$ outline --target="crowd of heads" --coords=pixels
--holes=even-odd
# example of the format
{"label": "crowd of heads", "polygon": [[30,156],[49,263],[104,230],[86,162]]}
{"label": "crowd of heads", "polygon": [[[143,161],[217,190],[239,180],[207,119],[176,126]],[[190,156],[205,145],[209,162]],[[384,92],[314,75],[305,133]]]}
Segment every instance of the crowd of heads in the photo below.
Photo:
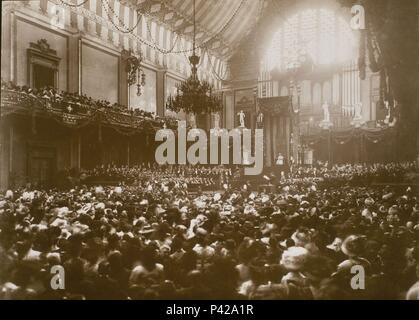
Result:
{"label": "crowd of heads", "polygon": [[355,183],[369,183],[373,182],[377,183],[390,182],[412,182],[415,178],[415,168],[416,164],[413,162],[402,162],[400,163],[385,163],[363,164],[335,164],[330,168],[325,164],[314,166],[297,168],[293,175],[294,178],[305,178],[320,177],[324,179],[332,179],[335,181],[345,181],[349,180]]}
{"label": "crowd of heads", "polygon": [[44,101],[52,107],[61,109],[65,112],[70,113],[78,113],[87,114],[95,110],[99,109],[129,114],[150,119],[160,119],[154,112],[148,112],[138,108],[128,109],[127,107],[118,103],[112,103],[104,99],[98,100],[84,94],[65,92],[67,91],[60,91],[50,86],[46,86],[38,89],[29,87],[25,85],[20,87],[11,81],[4,81],[2,78],[1,83],[1,89],[4,89],[18,92],[27,95],[32,98]]}
{"label": "crowd of heads", "polygon": [[83,169],[79,171],[73,170],[68,170],[67,179],[70,185],[91,184],[99,183],[106,184],[122,184],[126,185],[137,184],[146,181],[152,181],[161,185],[169,184],[169,189],[173,187],[178,189],[182,186],[185,190],[197,189],[206,190],[218,190],[221,188],[227,188],[232,181],[232,173],[234,169],[222,166],[192,165],[172,165],[160,166],[156,164],[144,163],[134,166],[117,166],[113,164],[103,165],[95,167],[89,170]]}
{"label": "crowd of heads", "polygon": [[[419,205],[417,191],[414,187],[359,185],[340,182],[338,188],[316,183],[315,177],[282,182],[273,190],[257,190],[251,187],[229,187],[221,191],[191,193],[183,184],[171,180],[175,174],[166,180],[160,175],[117,186],[78,186],[68,190],[32,190],[26,189],[8,190],[0,196],[0,272],[1,298],[6,299],[407,299],[418,298],[419,254]],[[54,290],[51,286],[51,268],[56,265],[62,265],[65,272],[65,289]],[[365,278],[353,286],[353,266],[363,269]],[[404,175],[411,171],[417,174],[417,166],[404,166]],[[334,169],[328,169],[330,176]]]}

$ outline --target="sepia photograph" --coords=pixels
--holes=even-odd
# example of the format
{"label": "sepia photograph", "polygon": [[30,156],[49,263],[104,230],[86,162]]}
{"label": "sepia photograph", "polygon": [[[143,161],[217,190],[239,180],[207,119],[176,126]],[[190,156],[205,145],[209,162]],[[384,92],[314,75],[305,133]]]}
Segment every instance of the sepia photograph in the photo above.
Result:
{"label": "sepia photograph", "polygon": [[419,0],[28,0],[24,1],[1,1],[0,195],[0,300],[141,300],[167,301],[154,308],[163,319],[241,316],[260,316],[264,310],[257,300],[286,300],[419,300]]}

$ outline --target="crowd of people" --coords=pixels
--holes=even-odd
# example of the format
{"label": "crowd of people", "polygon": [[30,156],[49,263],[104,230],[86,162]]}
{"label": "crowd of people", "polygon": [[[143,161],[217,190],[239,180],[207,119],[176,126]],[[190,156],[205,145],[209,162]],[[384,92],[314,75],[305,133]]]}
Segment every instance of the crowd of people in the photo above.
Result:
{"label": "crowd of people", "polygon": [[100,182],[109,183],[122,182],[125,184],[135,184],[146,180],[151,181],[159,181],[160,184],[169,184],[177,187],[182,186],[186,189],[193,188],[200,185],[203,190],[219,190],[224,184],[228,184],[231,179],[232,173],[232,169],[227,167],[220,166],[214,167],[202,165],[174,165],[160,166],[156,164],[145,163],[130,167],[126,166],[104,165],[96,167],[91,170],[82,170],[77,180],[77,184]]}
{"label": "crowd of people", "polygon": [[416,164],[413,162],[406,162],[402,163],[386,163],[364,164],[334,164],[331,168],[326,164],[316,166],[304,167],[300,167],[291,175],[295,178],[311,178],[315,177],[325,179],[343,182],[349,180],[355,183],[367,183],[404,182],[412,182],[415,178],[415,172]]}
{"label": "crowd of people", "polygon": [[[115,186],[76,186],[69,190],[8,190],[0,195],[0,298],[5,299],[419,299],[419,202],[413,186],[400,188],[348,183],[350,179],[362,172],[371,173],[373,169],[352,166],[340,170],[346,179],[336,189],[316,183],[319,174],[309,169],[294,170],[295,180],[283,179],[273,191],[257,191],[247,188],[228,186],[222,191],[190,193],[184,185],[173,179],[180,174],[180,168],[172,168],[165,180],[161,172],[153,177],[153,169],[143,168],[134,174],[145,179]],[[62,287],[54,290],[51,267],[61,265],[65,273]],[[353,265],[363,269],[365,278],[354,282]],[[394,172],[402,173],[400,165],[388,165],[386,174],[391,177]],[[130,172],[114,168],[119,178]],[[403,167],[404,172],[418,169],[412,165]]]}
{"label": "crowd of people", "polygon": [[272,172],[269,174],[246,178],[243,174],[243,167],[221,165],[217,166],[205,165],[169,165],[161,166],[156,164],[144,163],[133,166],[118,166],[114,164],[102,165],[89,170],[69,170],[65,175],[71,179],[70,186],[95,183],[111,184],[118,183],[131,184],[143,180],[171,181],[189,185],[199,185],[204,186],[203,190],[220,190],[233,187],[246,187],[257,189],[257,186],[269,184],[304,182],[315,182],[320,184],[324,183],[329,185],[334,184],[347,183],[357,185],[363,185],[401,182],[408,183],[414,183],[419,181],[415,163],[397,163],[362,165],[345,164],[328,167],[327,163],[306,167],[301,166],[287,171]]}

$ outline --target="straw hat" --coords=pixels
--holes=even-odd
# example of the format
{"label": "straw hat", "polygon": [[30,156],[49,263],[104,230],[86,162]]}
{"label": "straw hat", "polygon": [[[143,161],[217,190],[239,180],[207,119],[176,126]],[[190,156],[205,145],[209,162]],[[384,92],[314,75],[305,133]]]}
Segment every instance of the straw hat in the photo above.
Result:
{"label": "straw hat", "polygon": [[290,247],[286,250],[283,253],[280,262],[281,266],[282,265],[288,270],[297,271],[302,269],[307,259],[309,253],[308,250],[302,247],[297,247],[293,246],[295,247]]}

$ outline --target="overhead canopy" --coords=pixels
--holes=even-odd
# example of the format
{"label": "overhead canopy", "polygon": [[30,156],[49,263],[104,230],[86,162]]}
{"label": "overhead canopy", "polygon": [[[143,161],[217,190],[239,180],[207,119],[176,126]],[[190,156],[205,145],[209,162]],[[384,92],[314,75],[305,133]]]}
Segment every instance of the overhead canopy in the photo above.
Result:
{"label": "overhead canopy", "polygon": [[[197,35],[196,39],[198,47],[205,47],[218,56],[227,59],[232,55],[242,39],[251,31],[260,17],[267,2],[263,0],[196,0],[196,7]],[[193,0],[164,0],[160,1],[150,0],[122,0],[120,1],[136,9],[141,13],[151,16],[160,22],[170,27],[170,29],[178,33],[192,38],[193,32]]]}

